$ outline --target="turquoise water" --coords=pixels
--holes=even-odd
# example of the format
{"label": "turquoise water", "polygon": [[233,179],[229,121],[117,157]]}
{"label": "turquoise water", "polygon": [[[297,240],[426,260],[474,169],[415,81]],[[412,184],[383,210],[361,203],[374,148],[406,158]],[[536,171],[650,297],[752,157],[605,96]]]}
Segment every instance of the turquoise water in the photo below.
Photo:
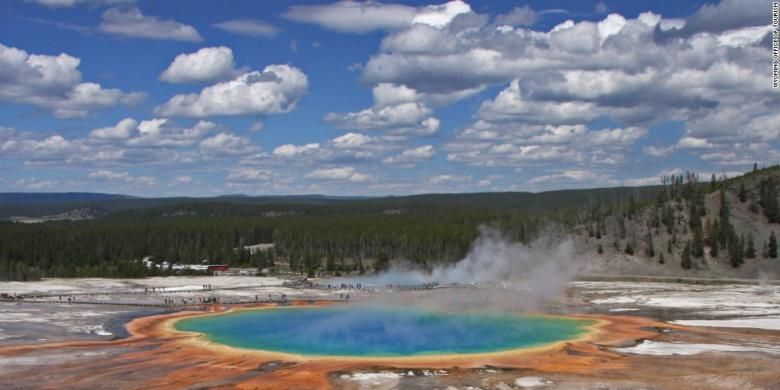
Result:
{"label": "turquoise water", "polygon": [[308,355],[359,356],[409,356],[413,355],[491,352],[535,346],[578,337],[592,321],[549,317],[490,314],[458,314],[382,307],[348,306],[319,308],[284,308],[244,311],[220,315],[191,318],[179,321],[175,326],[179,330],[204,333],[211,341],[236,347]]}

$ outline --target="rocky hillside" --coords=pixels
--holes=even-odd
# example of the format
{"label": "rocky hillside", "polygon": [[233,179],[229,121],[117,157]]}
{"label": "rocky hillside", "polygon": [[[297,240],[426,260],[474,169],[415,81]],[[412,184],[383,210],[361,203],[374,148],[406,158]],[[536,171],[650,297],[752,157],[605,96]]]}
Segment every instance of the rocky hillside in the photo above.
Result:
{"label": "rocky hillside", "polygon": [[775,236],[780,234],[780,212],[778,208],[778,191],[780,187],[780,165],[753,171],[736,178],[713,177],[704,179],[693,173],[662,178],[663,188],[655,201],[642,203],[630,202],[625,207],[602,209],[595,205],[575,228],[575,244],[583,260],[583,273],[598,274],[758,278],[763,277],[780,278],[780,263]]}

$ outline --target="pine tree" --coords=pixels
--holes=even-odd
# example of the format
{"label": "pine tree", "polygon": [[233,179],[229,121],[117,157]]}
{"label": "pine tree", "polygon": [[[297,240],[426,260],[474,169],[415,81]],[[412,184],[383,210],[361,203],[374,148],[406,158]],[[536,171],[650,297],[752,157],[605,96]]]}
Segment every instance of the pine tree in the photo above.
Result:
{"label": "pine tree", "polygon": [[653,239],[651,232],[648,231],[647,241],[648,245],[646,251],[646,255],[649,257],[655,257],[655,249]]}
{"label": "pine tree", "polygon": [[683,250],[681,260],[681,265],[683,269],[691,269],[692,264],[691,261],[691,247],[690,242],[686,242],[686,244]]}
{"label": "pine tree", "polygon": [[735,235],[733,235],[730,241],[729,248],[729,252],[730,260],[732,267],[736,268],[740,266],[744,262],[743,258],[744,254],[743,249],[743,241]]}
{"label": "pine tree", "polygon": [[752,259],[756,257],[756,251],[754,241],[752,234],[749,234],[747,239],[745,253],[745,258]]}
{"label": "pine tree", "polygon": [[599,243],[597,249],[597,253],[599,254],[603,254],[604,251],[602,246],[601,243]]}
{"label": "pine tree", "polygon": [[625,254],[632,255],[634,255],[634,250],[630,242],[629,241],[626,245],[624,250]]}
{"label": "pine tree", "polygon": [[778,256],[778,245],[776,236],[774,231],[772,231],[769,238],[768,249],[768,257],[773,258],[777,258]]}
{"label": "pine tree", "polygon": [[693,241],[691,247],[691,253],[693,257],[699,258],[703,257],[704,253],[704,246],[702,236],[701,227],[695,227],[693,233]]}
{"label": "pine tree", "polygon": [[740,180],[740,185],[738,198],[741,203],[745,203],[747,199],[747,190],[745,186],[744,180],[742,180],[741,182]]}
{"label": "pine tree", "polygon": [[659,258],[659,262],[660,264],[664,264],[665,262],[664,258],[664,254],[662,253],[660,253]]}

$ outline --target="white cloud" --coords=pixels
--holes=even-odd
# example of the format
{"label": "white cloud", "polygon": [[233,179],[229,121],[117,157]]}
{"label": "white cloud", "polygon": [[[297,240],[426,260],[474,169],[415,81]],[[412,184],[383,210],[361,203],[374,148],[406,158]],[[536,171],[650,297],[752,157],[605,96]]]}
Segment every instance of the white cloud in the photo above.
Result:
{"label": "white cloud", "polygon": [[428,182],[435,185],[452,184],[460,184],[467,183],[472,181],[472,177],[470,176],[456,175],[445,174],[441,175],[432,176],[428,178]]}
{"label": "white cloud", "polygon": [[59,181],[55,180],[42,180],[32,177],[28,178],[20,179],[15,182],[15,187],[24,189],[29,190],[39,190],[55,188],[59,185]]}
{"label": "white cloud", "polygon": [[344,149],[354,148],[363,146],[367,144],[372,141],[372,137],[357,133],[347,133],[332,140],[333,145],[337,148]]}
{"label": "white cloud", "polygon": [[308,80],[305,74],[297,68],[287,65],[268,65],[262,72],[255,71],[244,74],[231,81],[221,82],[205,88],[200,93],[177,95],[173,97],[166,103],[156,108],[154,113],[163,116],[208,117],[208,116],[287,113],[292,110],[300,98],[306,93],[308,86]]}
{"label": "white cloud", "polygon": [[216,156],[220,156],[243,155],[254,152],[257,148],[253,146],[248,138],[242,136],[238,136],[227,132],[221,132],[211,137],[205,139],[198,144],[201,151],[209,155]]}
{"label": "white cloud", "polygon": [[278,33],[278,29],[269,23],[255,19],[235,19],[215,24],[214,26],[225,31],[235,34],[256,37],[263,37],[268,38],[273,37]]}
{"label": "white cloud", "polygon": [[309,153],[307,152],[318,150],[321,146],[317,143],[309,143],[311,144],[299,145],[287,144],[278,146],[273,150],[273,154],[278,156],[285,157],[293,157],[304,154]]}
{"label": "white cloud", "polygon": [[100,144],[108,143],[133,147],[173,147],[190,146],[195,144],[218,126],[214,123],[209,121],[200,121],[191,127],[183,127],[176,125],[173,121],[163,118],[156,118],[139,122],[131,118],[125,118],[113,126],[95,129],[90,132],[88,140],[93,143]]}
{"label": "white cloud", "polygon": [[332,168],[323,168],[312,171],[305,175],[306,179],[326,180],[339,181],[358,182],[358,183],[372,180],[371,176],[367,174],[357,172],[353,167],[336,167]]}
{"label": "white cloud", "polygon": [[0,101],[27,104],[51,110],[55,116],[63,118],[83,117],[95,110],[107,108],[122,104],[131,105],[137,103],[146,96],[142,93],[125,93],[118,89],[106,89],[96,83],[82,82],[79,67],[81,59],[63,53],[56,56],[32,54],[22,50],[0,44]]}
{"label": "white cloud", "polygon": [[137,0],[26,0],[29,2],[36,3],[47,7],[54,8],[67,8],[76,6],[81,5],[89,5],[93,6],[106,5],[113,5],[125,3],[131,3]]}
{"label": "white cloud", "polygon": [[184,175],[182,176],[177,176],[173,179],[174,184],[181,185],[187,185],[196,184],[196,182],[193,178],[192,176]]}
{"label": "white cloud", "polygon": [[114,7],[107,10],[103,13],[101,22],[98,28],[103,32],[116,35],[134,38],[165,40],[172,40],[194,42],[201,42],[203,39],[194,27],[172,20],[162,20],[154,16],[148,16],[143,14],[137,7],[123,8],[118,8]]}
{"label": "white cloud", "polygon": [[399,154],[385,158],[383,162],[389,165],[397,165],[405,167],[413,167],[418,163],[429,160],[435,155],[435,151],[433,145],[425,145],[419,147],[405,150]]}
{"label": "white cloud", "polygon": [[400,28],[410,24],[415,15],[415,8],[398,4],[385,4],[377,2],[359,2],[346,0],[324,5],[302,5],[292,6],[283,16],[290,20],[305,23],[315,24],[325,28],[341,32],[364,33],[376,30],[388,30]]}
{"label": "white cloud", "polygon": [[534,24],[538,17],[535,11],[527,5],[520,7],[518,6],[513,8],[510,12],[495,17],[495,22],[501,25],[520,26],[529,26]]}
{"label": "white cloud", "polygon": [[273,172],[268,170],[263,170],[247,168],[241,168],[233,171],[229,173],[226,179],[228,182],[237,183],[249,183],[264,182],[270,180],[273,176]]}
{"label": "white cloud", "polygon": [[604,129],[606,130],[593,131],[590,136],[589,141],[596,145],[632,145],[639,139],[647,134],[647,129],[638,127],[630,127],[626,128]]}
{"label": "white cloud", "polygon": [[385,130],[392,134],[403,135],[409,134],[416,135],[428,135],[435,134],[439,128],[439,120],[432,116],[432,111],[424,102],[420,101],[423,97],[417,94],[414,90],[404,86],[382,83],[373,88],[374,103],[372,107],[357,112],[337,113],[329,113],[323,118],[340,129],[359,130]]}
{"label": "white cloud", "polygon": [[160,79],[172,83],[198,83],[219,81],[233,78],[237,76],[239,72],[235,67],[235,64],[232,51],[229,47],[221,46],[219,47],[213,47],[203,48],[194,53],[184,54],[179,54],[165,71],[160,75]]}
{"label": "white cloud", "polygon": [[413,7],[400,4],[384,3],[373,1],[361,2],[347,0],[323,5],[298,5],[290,7],[283,17],[298,22],[318,25],[327,29],[348,33],[365,33],[378,30],[395,30],[415,24],[423,24],[440,28],[446,26],[458,15],[472,12],[470,6],[459,0],[452,1],[439,5],[432,5],[421,7]]}
{"label": "white cloud", "polygon": [[412,20],[412,24],[422,24],[440,28],[447,26],[455,17],[462,14],[466,14],[471,12],[471,7],[465,2],[458,0],[453,0],[440,5],[431,5],[420,8]]}
{"label": "white cloud", "polygon": [[707,139],[686,136],[680,139],[677,144],[677,148],[686,149],[705,149],[714,147],[712,146]]}
{"label": "white cloud", "polygon": [[88,176],[88,178],[96,181],[115,182],[152,187],[157,185],[157,179],[150,176],[134,176],[125,171],[98,170],[91,172]]}
{"label": "white cloud", "polygon": [[611,177],[611,176],[587,170],[582,170],[577,169],[573,170],[566,170],[553,174],[534,177],[527,182],[530,184],[539,184],[553,182],[589,182],[592,186],[608,184],[615,184]]}

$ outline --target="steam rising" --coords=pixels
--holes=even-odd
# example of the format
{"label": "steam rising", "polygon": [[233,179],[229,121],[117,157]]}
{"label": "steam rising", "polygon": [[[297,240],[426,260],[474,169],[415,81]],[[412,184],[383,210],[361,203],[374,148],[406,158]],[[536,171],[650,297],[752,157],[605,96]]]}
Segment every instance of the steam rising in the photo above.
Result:
{"label": "steam rising", "polygon": [[495,228],[481,227],[479,235],[466,256],[455,264],[438,266],[429,272],[395,267],[378,275],[351,279],[347,282],[375,286],[405,286],[436,282],[442,285],[454,284],[479,287],[475,288],[454,288],[419,291],[402,294],[382,294],[371,296],[371,300],[394,305],[415,305],[433,309],[456,310],[480,310],[511,309],[524,311],[537,310],[542,303],[560,297],[568,283],[576,274],[573,243],[569,238],[553,244],[550,239],[539,239],[531,245],[510,242]]}

